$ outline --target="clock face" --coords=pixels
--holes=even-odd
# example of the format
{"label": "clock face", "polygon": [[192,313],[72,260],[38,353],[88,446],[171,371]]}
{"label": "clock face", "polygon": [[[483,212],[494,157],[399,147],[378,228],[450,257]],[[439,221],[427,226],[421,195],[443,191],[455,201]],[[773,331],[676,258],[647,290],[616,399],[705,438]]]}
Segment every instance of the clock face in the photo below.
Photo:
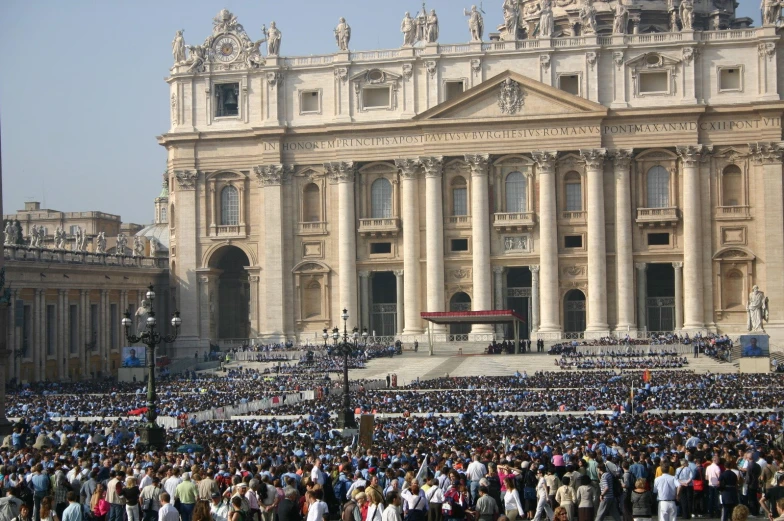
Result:
{"label": "clock face", "polygon": [[233,38],[226,36],[217,40],[213,47],[216,55],[217,59],[223,62],[230,62],[237,58],[239,51],[239,46],[236,40]]}

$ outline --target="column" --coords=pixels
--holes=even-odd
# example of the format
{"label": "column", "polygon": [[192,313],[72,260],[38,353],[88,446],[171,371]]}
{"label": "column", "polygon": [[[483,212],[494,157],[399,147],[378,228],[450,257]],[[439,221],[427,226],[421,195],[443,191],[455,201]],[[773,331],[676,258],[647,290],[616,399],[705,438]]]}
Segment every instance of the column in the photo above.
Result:
{"label": "column", "polygon": [[646,304],[647,294],[647,274],[646,276],[647,267],[647,263],[636,263],[635,266],[637,270],[637,320],[638,330],[642,331],[646,329],[647,325],[647,308]]}
{"label": "column", "polygon": [[703,255],[701,225],[701,189],[699,163],[705,157],[703,145],[676,147],[676,151],[681,158],[683,171],[683,203],[684,241],[683,245],[684,302],[684,322],[683,327],[687,330],[700,330],[704,328],[703,282]]}
{"label": "column", "polygon": [[[501,266],[493,266],[494,282],[494,310],[501,310],[505,309],[504,303],[503,284],[503,275],[505,268]],[[495,328],[496,332],[499,337],[503,337],[503,324],[497,324]],[[521,310],[517,311],[521,313]]]}
{"label": "column", "polygon": [[616,330],[628,330],[635,327],[634,312],[633,252],[632,241],[632,207],[630,185],[630,166],[633,150],[629,149],[619,149],[612,152],[615,182],[615,206],[616,240],[615,247],[616,259],[616,286],[617,318]]}
{"label": "column", "polygon": [[255,170],[263,195],[263,203],[261,208],[264,225],[264,253],[265,263],[263,273],[265,280],[264,286],[265,298],[263,327],[262,336],[275,342],[285,340],[284,309],[287,300],[284,288],[284,276],[291,276],[284,274],[284,252],[285,248],[282,218],[282,182],[286,172],[282,164],[256,166]]}
{"label": "column", "polygon": [[80,326],[81,332],[79,339],[80,352],[82,352],[81,361],[81,367],[80,371],[83,379],[90,379],[90,360],[92,351],[87,345],[92,343],[92,337],[90,321],[90,309],[89,290],[80,290]]}
{"label": "column", "polygon": [[63,380],[68,377],[67,365],[70,358],[70,312],[68,300],[67,290],[61,289],[58,292],[58,300],[57,304],[58,312],[58,338],[56,354],[56,366],[58,369],[58,379]]}
{"label": "column", "polygon": [[393,270],[396,278],[396,305],[397,335],[402,335],[404,324],[404,306],[402,297],[404,288],[404,270]]}
{"label": "column", "polygon": [[680,331],[683,327],[683,262],[673,262],[672,264],[674,269],[675,277],[675,330]]}
{"label": "column", "polygon": [[18,289],[11,289],[11,299],[9,305],[11,311],[10,320],[6,325],[8,333],[7,338],[8,338],[6,348],[9,352],[10,358],[6,359],[14,366],[12,371],[6,371],[6,382],[15,376],[17,384],[20,379],[20,372],[21,358],[16,357],[17,351],[21,349],[21,342],[18,341],[16,322],[17,313],[23,313],[17,309]]}
{"label": "column", "polygon": [[249,267],[251,266],[245,268],[248,273],[248,277],[250,293],[249,315],[250,319],[250,331],[249,336],[253,338],[258,337],[260,333],[259,308],[259,288],[260,276],[259,274],[261,270],[259,267]]}
{"label": "column", "polygon": [[[420,157],[420,161],[425,172],[426,194],[426,245],[427,295],[427,311],[432,312],[445,312],[444,259],[444,244],[443,227],[444,223],[442,181],[443,159],[440,155],[435,157]],[[432,331],[443,334],[446,330],[445,326],[431,324]]]}
{"label": "column", "polygon": [[557,152],[553,151],[536,151],[531,154],[538,166],[539,184],[539,197],[540,265],[541,269],[540,278],[540,318],[541,322],[538,331],[544,333],[557,333],[561,332],[559,304],[558,256],[557,233],[556,194],[554,166]]}
{"label": "column", "polygon": [[366,328],[370,329],[370,310],[369,306],[370,300],[369,283],[370,271],[359,271],[360,291],[360,304],[361,312],[359,324],[361,329]]}
{"label": "column", "polygon": [[405,326],[403,333],[407,335],[417,335],[423,332],[421,315],[420,296],[420,223],[419,215],[418,180],[419,162],[414,159],[396,159],[395,163],[399,170],[401,178],[401,198],[403,229],[403,254],[405,278],[404,285]]}
{"label": "column", "polygon": [[531,318],[530,331],[534,332],[538,331],[540,314],[539,312],[540,300],[539,283],[540,265],[531,265],[529,268],[532,274],[532,286],[531,309]]}
{"label": "column", "polygon": [[[465,160],[471,170],[471,184],[470,188],[471,200],[472,246],[472,275],[473,287],[472,310],[479,311],[492,309],[492,297],[490,251],[490,222],[488,174],[489,154],[465,154]],[[477,324],[472,327],[472,334],[486,334],[492,332],[492,327],[488,324]]]}
{"label": "column", "polygon": [[610,332],[607,320],[606,239],[603,180],[605,149],[580,150],[581,156],[586,164],[587,181],[586,186],[588,278],[588,299],[586,331],[601,336],[605,336]]}
{"label": "column", "polygon": [[[354,190],[355,167],[353,162],[349,161],[325,163],[324,165],[332,182],[336,182],[338,186],[339,229],[338,242],[339,274],[339,289],[340,309],[347,308],[349,315],[349,324],[355,324],[358,318],[357,311],[357,279],[356,256],[356,228]],[[397,299],[400,300],[400,292]]]}
{"label": "column", "polygon": [[[102,372],[103,377],[108,376],[110,369],[109,359],[111,348],[111,344],[114,340],[111,336],[111,323],[108,290],[104,289],[100,293],[100,302],[99,311],[101,326],[101,333],[98,338],[101,345],[100,353]],[[120,305],[120,312],[123,313],[127,310]],[[124,335],[124,329],[121,330],[120,334]],[[121,294],[128,293],[124,289]]]}
{"label": "column", "polygon": [[35,289],[34,312],[34,331],[33,354],[32,358],[33,366],[32,379],[36,382],[42,380],[42,366],[46,357],[45,334],[45,290],[41,289]]}
{"label": "column", "polygon": [[[196,223],[203,222],[198,219],[197,187],[201,173],[195,170],[179,170],[174,172],[172,184],[177,189],[171,196],[176,204],[175,225],[176,229],[177,267],[177,274],[180,297],[178,302],[179,310],[184,318],[179,336],[176,345],[197,345],[199,338],[199,321],[187,318],[199,316],[199,297],[197,276],[196,269],[200,266],[195,260],[199,249],[197,245],[199,229]],[[190,258],[194,258],[193,262],[186,262]],[[126,310],[121,308],[122,313]]]}

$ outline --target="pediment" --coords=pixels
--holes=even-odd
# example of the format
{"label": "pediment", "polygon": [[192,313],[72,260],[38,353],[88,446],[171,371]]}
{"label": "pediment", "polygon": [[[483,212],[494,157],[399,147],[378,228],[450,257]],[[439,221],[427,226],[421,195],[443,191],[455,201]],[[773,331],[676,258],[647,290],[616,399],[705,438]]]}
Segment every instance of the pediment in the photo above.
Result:
{"label": "pediment", "polygon": [[662,54],[655,52],[648,52],[640,55],[627,61],[626,62],[626,66],[633,69],[649,69],[653,70],[658,69],[671,68],[682,62],[681,60]]}
{"label": "pediment", "polygon": [[459,96],[436,106],[416,116],[415,120],[475,119],[498,118],[520,119],[559,116],[605,116],[608,109],[602,105],[574,95],[511,71],[506,71],[464,92]]}

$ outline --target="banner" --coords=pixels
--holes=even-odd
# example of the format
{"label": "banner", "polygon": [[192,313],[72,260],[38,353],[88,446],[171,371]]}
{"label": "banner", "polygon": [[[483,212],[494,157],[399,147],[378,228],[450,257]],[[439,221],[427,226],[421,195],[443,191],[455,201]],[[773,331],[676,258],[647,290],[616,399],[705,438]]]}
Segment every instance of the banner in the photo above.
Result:
{"label": "banner", "polygon": [[134,346],[132,347],[122,347],[121,353],[122,363],[122,367],[127,367],[131,368],[136,367],[144,367],[146,359],[146,346]]}
{"label": "banner", "polygon": [[765,357],[769,356],[769,336],[761,333],[756,335],[740,335],[741,353],[741,357]]}

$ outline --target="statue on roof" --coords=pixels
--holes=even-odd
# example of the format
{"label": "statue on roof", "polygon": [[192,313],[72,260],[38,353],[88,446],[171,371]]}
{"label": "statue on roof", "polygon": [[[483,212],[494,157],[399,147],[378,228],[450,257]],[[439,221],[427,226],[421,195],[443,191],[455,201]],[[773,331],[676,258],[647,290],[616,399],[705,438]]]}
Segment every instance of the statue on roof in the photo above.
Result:
{"label": "statue on roof", "polygon": [[172,43],[172,52],[174,60],[175,65],[186,62],[185,49],[185,44],[183,34],[184,30],[178,30]]}
{"label": "statue on roof", "polygon": [[469,16],[468,23],[472,42],[481,42],[484,29],[484,23],[482,15],[476,5],[472,5],[470,12],[464,8],[463,12],[464,16]]}
{"label": "statue on roof", "polygon": [[406,12],[402,21],[400,29],[403,36],[403,46],[412,46],[416,43],[417,39],[417,29],[416,24],[413,18],[411,18],[410,13]]}
{"label": "statue on roof", "polygon": [[778,0],[762,0],[762,21],[763,25],[776,25],[781,16],[781,2]]}
{"label": "statue on roof", "polygon": [[626,34],[628,23],[628,10],[623,4],[622,0],[617,0],[614,17],[613,24],[613,34]]}
{"label": "statue on roof", "polygon": [[342,51],[348,51],[351,34],[351,27],[347,23],[344,17],[339,18],[339,23],[334,30],[335,37],[338,48]]}
{"label": "statue on roof", "polygon": [[540,9],[540,20],[538,30],[539,37],[546,38],[552,37],[554,28],[554,21],[551,0],[541,0]]}
{"label": "statue on roof", "polygon": [[105,237],[105,233],[103,232],[99,232],[95,239],[96,246],[95,249],[96,253],[102,254],[106,254],[106,246],[107,242]]}
{"label": "statue on roof", "polygon": [[519,0],[504,0],[503,9],[503,14],[504,22],[500,28],[503,31],[500,39],[508,41],[515,40],[518,38],[518,34],[520,18],[520,13]]}
{"label": "statue on roof", "polygon": [[426,21],[425,36],[425,41],[428,43],[436,43],[438,39],[439,33],[439,24],[435,9],[431,9],[430,13],[427,17]]}
{"label": "statue on roof", "polygon": [[271,21],[269,30],[264,29],[263,27],[262,31],[267,41],[268,47],[268,56],[275,56],[279,55],[282,36],[282,33],[277,29],[275,21]]}
{"label": "statue on roof", "polygon": [[213,34],[220,34],[234,31],[239,32],[243,32],[244,30],[242,26],[237,21],[237,17],[231,13],[228,9],[222,9],[213,20]]}
{"label": "statue on roof", "polygon": [[64,250],[66,241],[66,232],[62,226],[58,226],[55,231],[54,238],[55,243],[53,247],[57,250]]}
{"label": "statue on roof", "polygon": [[579,15],[581,27],[581,35],[592,35],[596,34],[596,10],[592,4],[592,0],[584,0],[580,8]]}
{"label": "statue on roof", "polygon": [[14,242],[15,236],[13,225],[10,220],[6,221],[6,225],[4,231],[4,245],[14,245],[15,241]]}
{"label": "statue on roof", "polygon": [[694,12],[694,6],[692,0],[682,0],[679,11],[682,26],[682,30],[693,30]]}

